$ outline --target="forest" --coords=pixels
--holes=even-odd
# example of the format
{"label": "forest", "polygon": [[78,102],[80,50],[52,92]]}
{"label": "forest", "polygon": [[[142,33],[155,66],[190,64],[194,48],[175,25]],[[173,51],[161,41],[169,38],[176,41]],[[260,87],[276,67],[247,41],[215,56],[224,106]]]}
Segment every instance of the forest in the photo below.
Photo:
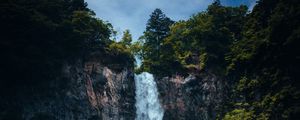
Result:
{"label": "forest", "polygon": [[[216,119],[233,120],[286,120],[294,120],[299,119],[300,109],[300,77],[300,40],[300,0],[259,0],[251,11],[245,5],[235,6],[223,6],[219,0],[215,0],[206,10],[196,13],[187,20],[174,21],[158,7],[151,13],[142,36],[137,40],[133,40],[130,30],[125,30],[121,39],[115,40],[116,31],[110,22],[96,17],[95,12],[87,7],[87,3],[83,0],[1,0],[0,4],[1,36],[0,46],[1,50],[0,69],[1,76],[0,85],[0,101],[4,103],[15,100],[15,94],[30,94],[34,91],[50,92],[48,84],[60,75],[64,63],[75,63],[78,58],[86,58],[90,52],[100,52],[101,62],[116,71],[121,71],[124,67],[133,68],[135,73],[147,72],[151,73],[158,79],[168,76],[180,75],[186,77],[192,74],[197,75],[203,73],[213,73],[225,80],[229,84],[226,88],[227,96],[222,103],[222,108],[218,111]],[[4,105],[0,105],[0,120],[6,119]],[[139,67],[136,63],[135,57],[143,61]],[[62,79],[60,83],[65,84],[70,81]]]}
{"label": "forest", "polygon": [[224,108],[223,118],[226,120],[241,119],[297,119],[299,112],[299,69],[299,55],[300,50],[299,45],[299,20],[300,16],[299,7],[299,1],[295,0],[260,0],[251,12],[247,11],[247,6],[229,7],[222,6],[220,2],[217,1],[210,5],[207,10],[196,14],[186,21],[181,21],[175,22],[171,20],[158,9],[153,12],[148,22],[146,31],[141,39],[143,44],[139,55],[142,57],[143,61],[141,68],[144,71],[149,71],[159,76],[163,76],[175,74],[185,74],[192,71],[199,72],[206,71],[213,72],[225,77],[231,85],[229,88],[230,94]]}

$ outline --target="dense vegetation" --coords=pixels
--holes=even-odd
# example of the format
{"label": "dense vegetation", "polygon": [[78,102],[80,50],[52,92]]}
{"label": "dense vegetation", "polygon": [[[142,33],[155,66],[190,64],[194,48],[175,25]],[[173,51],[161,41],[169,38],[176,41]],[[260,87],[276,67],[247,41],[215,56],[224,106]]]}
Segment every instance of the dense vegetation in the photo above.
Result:
{"label": "dense vegetation", "polygon": [[[186,21],[180,21],[173,24],[173,22],[161,12],[156,12],[161,10],[155,10],[150,17],[147,25],[147,29],[141,39],[144,44],[141,50],[143,51],[141,55],[143,62],[141,69],[145,70],[160,76],[170,75],[175,73],[179,73],[183,74],[192,70],[196,71],[207,70],[206,67],[212,69],[217,70],[224,73],[226,63],[225,56],[230,50],[229,46],[235,41],[241,38],[241,31],[247,10],[247,6],[233,7],[227,7],[221,6],[220,2],[216,2],[208,7],[207,11],[196,14]],[[160,18],[155,16],[163,16]]]}
{"label": "dense vegetation", "polygon": [[159,10],[155,10],[152,14],[147,24],[147,28],[140,40],[143,45],[139,54],[143,60],[140,70],[147,71],[154,73],[157,77],[161,77],[176,74],[198,74],[202,72],[209,72],[223,76],[230,85],[228,89],[231,96],[225,101],[224,110],[218,117],[230,120],[235,119],[243,119],[247,120],[258,119],[296,119],[300,111],[299,100],[300,95],[299,84],[299,80],[300,56],[299,36],[300,4],[299,0],[260,0],[251,12],[248,11],[246,6],[232,7],[222,6],[220,2],[217,0],[205,11],[194,15],[189,20],[174,22],[167,17]]}
{"label": "dense vegetation", "polygon": [[[0,84],[1,92],[8,94],[18,89],[27,90],[27,89],[23,87],[42,86],[39,84],[47,84],[49,80],[55,79],[55,78],[61,71],[62,64],[76,62],[79,58],[83,59],[93,51],[97,51],[104,56],[102,60],[104,63],[115,64],[122,66],[133,66],[133,57],[125,45],[115,42],[110,39],[112,34],[115,32],[110,24],[95,17],[94,12],[87,8],[87,4],[82,0],[1,0],[0,5],[1,23],[0,21],[1,31],[1,40],[0,44],[1,52],[1,69],[0,67],[1,79]],[[129,32],[127,30],[125,42],[127,45],[131,36],[128,36]]]}
{"label": "dense vegetation", "polygon": [[229,63],[227,67],[228,73],[232,81],[236,83],[234,94],[231,99],[231,105],[234,110],[228,113],[225,117],[227,119],[232,119],[241,115],[245,116],[249,119],[298,119],[300,110],[299,101],[300,94],[299,83],[300,51],[299,34],[300,25],[299,21],[300,15],[299,9],[300,1],[296,0],[261,0],[247,17],[242,34],[242,39],[235,42],[230,47],[231,51],[227,58]]}
{"label": "dense vegetation", "polygon": [[[153,13],[151,14],[146,27],[146,31],[144,31],[144,35],[140,37],[140,42],[139,44],[143,43],[143,45],[140,49],[139,55],[143,61],[142,67],[141,67],[139,71],[150,71],[153,73],[159,74],[159,73],[163,72],[164,69],[170,69],[168,68],[167,68],[166,64],[171,64],[170,61],[162,61],[161,58],[161,54],[166,52],[162,51],[163,47],[162,45],[163,39],[164,39],[169,35],[170,27],[174,22],[169,18],[159,9],[155,9]],[[160,62],[165,62],[165,64],[164,64]]]}
{"label": "dense vegetation", "polygon": [[227,99],[222,112],[218,114],[219,118],[228,120],[237,119],[249,120],[256,119],[295,119],[299,118],[300,107],[299,103],[300,99],[299,79],[300,71],[300,40],[300,0],[260,0],[250,13],[244,5],[233,7],[224,6],[217,0],[205,11],[195,14],[188,20],[175,22],[166,16],[160,9],[156,9],[151,15],[143,35],[140,40],[132,44],[132,38],[129,30],[124,31],[122,39],[118,42],[110,39],[115,32],[111,24],[95,17],[95,13],[87,8],[87,4],[82,0],[2,0],[0,4],[1,36],[0,46],[1,50],[0,71],[1,75],[0,86],[1,95],[15,93],[16,90],[34,89],[32,86],[41,86],[41,88],[56,77],[61,71],[62,64],[75,62],[80,58],[84,59],[89,53],[97,52],[104,56],[102,60],[103,64],[112,64],[112,68],[117,70],[123,67],[133,67],[133,53],[143,60],[141,67],[136,71],[148,71],[160,77],[176,74],[198,74],[202,72],[210,72],[223,77],[229,84],[228,90],[231,96]]}

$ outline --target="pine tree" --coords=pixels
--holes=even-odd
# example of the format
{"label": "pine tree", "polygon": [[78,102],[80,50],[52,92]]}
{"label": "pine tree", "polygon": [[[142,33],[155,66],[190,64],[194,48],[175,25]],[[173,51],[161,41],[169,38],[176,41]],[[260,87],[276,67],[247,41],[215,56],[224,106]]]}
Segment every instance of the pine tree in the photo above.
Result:
{"label": "pine tree", "polygon": [[124,31],[123,34],[122,40],[120,41],[123,45],[128,46],[131,44],[132,40],[132,35],[131,35],[129,30],[128,29]]}
{"label": "pine tree", "polygon": [[[166,38],[169,33],[170,29],[170,27],[174,22],[169,18],[159,9],[155,9],[153,13],[151,14],[146,27],[146,30],[143,37],[145,41],[144,46],[144,53],[143,57],[144,61],[150,61],[150,66],[154,64],[153,61],[157,61],[159,58],[161,47],[164,38]],[[147,65],[146,65],[146,66],[150,67]]]}

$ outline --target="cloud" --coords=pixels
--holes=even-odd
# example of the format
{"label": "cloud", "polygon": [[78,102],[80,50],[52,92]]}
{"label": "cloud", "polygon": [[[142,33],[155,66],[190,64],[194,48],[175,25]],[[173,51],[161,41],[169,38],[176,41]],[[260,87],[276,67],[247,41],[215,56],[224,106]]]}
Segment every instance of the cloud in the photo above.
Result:
{"label": "cloud", "polygon": [[[213,0],[86,0],[88,7],[95,11],[95,12],[100,19],[110,22],[112,24],[119,34],[118,34],[117,38],[121,38],[121,34],[125,29],[129,29],[133,35],[133,39],[136,40],[142,35],[146,25],[148,19],[150,14],[155,8],[159,8],[169,17],[174,20],[187,19],[192,15],[198,12],[205,10],[209,4],[213,3]],[[254,0],[222,0],[220,1],[226,5],[236,5],[245,4],[249,6]]]}

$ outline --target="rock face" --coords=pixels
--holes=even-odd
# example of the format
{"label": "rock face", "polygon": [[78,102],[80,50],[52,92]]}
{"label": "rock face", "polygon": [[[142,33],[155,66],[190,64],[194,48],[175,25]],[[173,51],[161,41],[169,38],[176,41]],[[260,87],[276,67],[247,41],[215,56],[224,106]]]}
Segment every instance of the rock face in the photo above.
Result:
{"label": "rock face", "polygon": [[215,74],[204,73],[200,75],[190,75],[185,78],[177,75],[172,77],[165,77],[157,81],[158,89],[160,93],[160,98],[165,112],[163,120],[175,120],[173,119],[182,120],[209,120],[216,119],[216,114],[220,107],[224,96],[224,82],[219,78]]}
{"label": "rock face", "polygon": [[[122,71],[116,72],[101,64],[101,62],[97,60],[88,60],[84,62],[80,61],[74,64],[64,64],[62,75],[48,85],[49,86],[47,91],[51,91],[50,94],[45,94],[44,96],[38,91],[29,95],[31,97],[26,97],[26,95],[18,95],[20,100],[9,103],[1,107],[18,106],[18,113],[9,113],[12,111],[2,111],[0,116],[5,116],[5,114],[17,114],[21,115],[21,119],[30,120],[103,120],[133,120],[135,117],[135,92],[134,75],[132,69],[124,68]],[[59,81],[68,81],[63,84]],[[11,108],[15,111],[16,108]]]}

